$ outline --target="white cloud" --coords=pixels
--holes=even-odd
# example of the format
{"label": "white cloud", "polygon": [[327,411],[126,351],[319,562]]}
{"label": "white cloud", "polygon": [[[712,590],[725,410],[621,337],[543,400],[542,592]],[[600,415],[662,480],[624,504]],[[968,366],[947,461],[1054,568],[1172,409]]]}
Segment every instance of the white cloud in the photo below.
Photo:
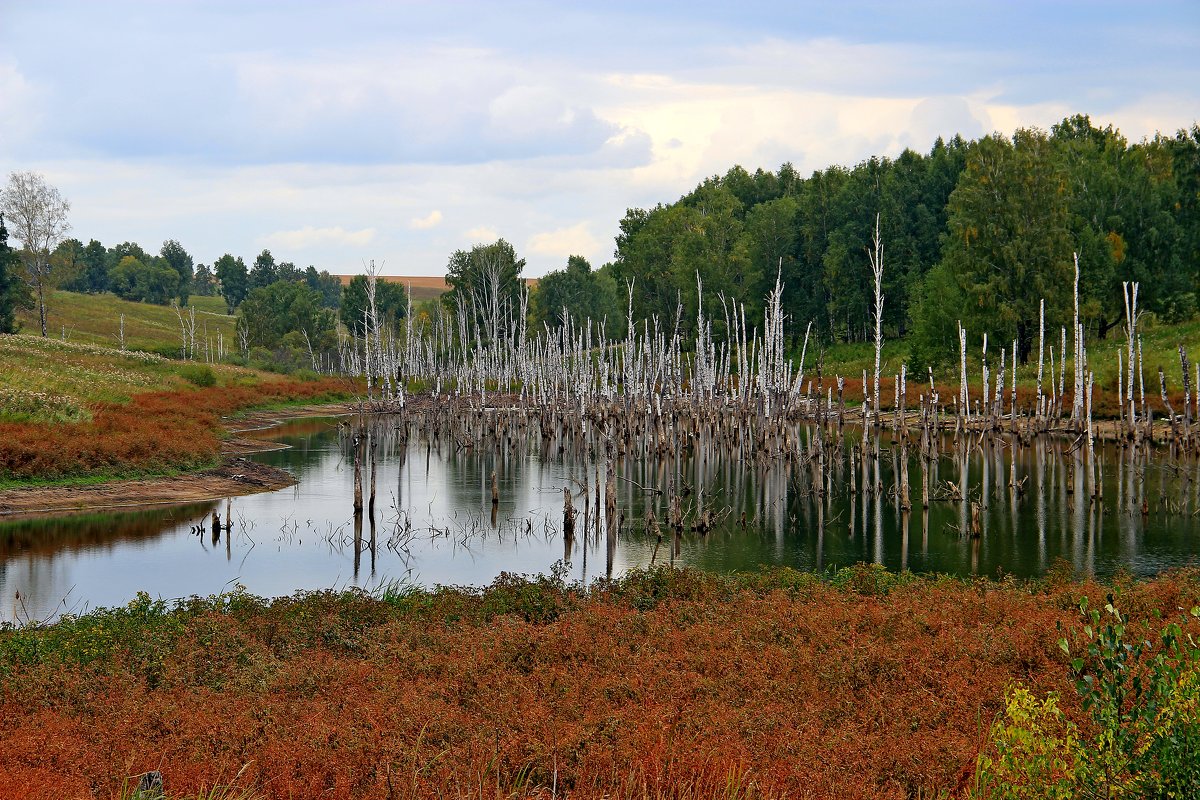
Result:
{"label": "white cloud", "polygon": [[529,251],[540,255],[566,257],[572,255],[584,255],[589,257],[601,249],[600,242],[590,233],[588,222],[581,222],[575,225],[547,232],[538,233],[530,237],[527,246]]}
{"label": "white cloud", "polygon": [[427,216],[410,219],[409,227],[418,230],[427,230],[435,227],[442,221],[443,216],[440,210],[434,209]]}
{"label": "white cloud", "polygon": [[463,237],[473,243],[486,243],[490,244],[500,238],[498,230],[492,226],[482,225],[470,229],[464,232]]}
{"label": "white cloud", "polygon": [[[12,168],[41,170],[72,203],[72,223],[79,238],[139,242],[150,250],[176,237],[202,262],[229,252],[250,258],[266,244],[282,257],[338,272],[358,272],[364,258],[386,263],[387,274],[441,274],[454,249],[504,237],[523,244],[530,277],[562,267],[565,255],[577,252],[597,262],[609,256],[625,209],[672,202],[705,178],[739,163],[752,171],[790,161],[801,172],[930,146],[935,137],[1050,125],[1070,113],[1089,113],[1097,124],[1114,123],[1132,140],[1193,123],[1199,105],[1194,33],[1158,12],[1112,8],[1093,16],[1039,11],[1040,35],[1030,36],[1024,12],[991,14],[1011,27],[974,25],[975,10],[952,13],[937,3],[938,25],[919,25],[920,10],[876,11],[914,28],[856,15],[807,14],[803,7],[712,15],[701,6],[685,18],[647,3],[634,12],[605,7],[583,12],[537,2],[518,11],[492,4],[356,4],[354,13],[330,15],[321,4],[297,4],[284,14],[224,4],[117,4],[68,3],[6,5],[13,24],[0,27],[0,104],[8,114],[0,132],[0,176]],[[62,44],[51,53],[20,31],[52,27]],[[107,57],[115,49],[136,47],[161,69]],[[1093,43],[1088,55],[1056,47],[1064,33]],[[1145,20],[1133,38],[1117,17]],[[525,37],[534,18],[545,36]],[[142,114],[147,101],[160,113]],[[112,22],[137,17],[139,25]]]}
{"label": "white cloud", "polygon": [[41,116],[36,109],[36,94],[34,87],[21,71],[13,63],[0,63],[0,96],[4,111],[4,124],[0,126],[0,149],[12,149],[17,142],[29,136],[36,128]]}
{"label": "white cloud", "polygon": [[305,249],[320,245],[344,245],[360,247],[370,243],[376,236],[376,228],[367,228],[356,231],[349,231],[339,226],[318,228],[307,226],[296,230],[277,231],[261,238],[261,243],[285,249]]}

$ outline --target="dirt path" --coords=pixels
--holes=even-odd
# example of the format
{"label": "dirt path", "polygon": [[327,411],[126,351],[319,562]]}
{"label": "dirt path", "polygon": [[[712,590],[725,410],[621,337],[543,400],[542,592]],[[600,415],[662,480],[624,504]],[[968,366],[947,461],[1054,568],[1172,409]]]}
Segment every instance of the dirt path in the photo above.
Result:
{"label": "dirt path", "polygon": [[213,469],[167,477],[113,481],[91,485],[20,487],[0,490],[0,517],[68,513],[89,510],[150,505],[191,503],[276,490],[297,483],[288,471],[250,461],[243,455],[283,448],[283,444],[246,435],[272,428],[287,420],[315,416],[335,416],[349,413],[353,410],[350,404],[308,406],[253,413],[226,422],[225,427],[232,435],[222,443],[223,464]]}

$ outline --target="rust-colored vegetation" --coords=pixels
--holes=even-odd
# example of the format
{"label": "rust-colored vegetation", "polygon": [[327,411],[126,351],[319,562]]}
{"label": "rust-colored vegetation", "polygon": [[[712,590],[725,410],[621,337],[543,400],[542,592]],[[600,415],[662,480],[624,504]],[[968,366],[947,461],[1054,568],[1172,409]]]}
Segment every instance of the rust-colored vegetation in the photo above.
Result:
{"label": "rust-colored vegetation", "polygon": [[[159,768],[173,797],[233,780],[252,796],[271,798],[375,798],[466,796],[891,798],[957,796],[970,788],[975,763],[1009,688],[1019,681],[1037,694],[1058,689],[1067,714],[1082,721],[1058,639],[1079,623],[1075,601],[1083,594],[1098,602],[1111,588],[1050,578],[1037,584],[910,577],[863,566],[820,577],[782,569],[738,578],[656,569],[584,591],[550,578],[501,578],[490,589],[311,594],[267,602],[238,593],[167,608],[144,597],[125,608],[95,613],[45,628],[0,632],[0,797],[116,797],[126,776]],[[1150,631],[1154,612],[1170,615],[1200,598],[1200,575],[1192,571],[1114,588],[1125,610]]]}
{"label": "rust-colored vegetation", "polygon": [[133,396],[128,403],[104,403],[90,409],[90,419],[74,422],[0,422],[0,481],[50,480],[71,477],[125,477],[212,466],[220,452],[219,417],[250,407],[298,402],[317,402],[346,397],[348,388],[344,380],[324,379],[311,381],[267,380],[252,384],[151,392]]}

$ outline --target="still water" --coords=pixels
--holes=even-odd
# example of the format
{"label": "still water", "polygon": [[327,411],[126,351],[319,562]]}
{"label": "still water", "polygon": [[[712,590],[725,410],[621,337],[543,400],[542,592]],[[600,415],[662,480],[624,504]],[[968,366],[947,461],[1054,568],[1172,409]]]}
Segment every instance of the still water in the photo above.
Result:
{"label": "still water", "polygon": [[[1066,442],[1040,442],[1017,452],[1017,491],[1011,487],[1010,447],[945,442],[928,473],[933,498],[927,512],[921,508],[920,461],[910,450],[911,512],[903,512],[893,490],[897,452],[885,436],[878,461],[845,458],[848,447],[862,445],[852,436],[832,450],[825,478],[815,480],[811,466],[759,461],[744,464],[718,448],[695,447],[675,461],[616,461],[619,530],[614,538],[595,519],[596,462],[568,446],[469,446],[413,435],[401,442],[385,419],[377,423],[379,447],[376,508],[357,531],[352,508],[353,471],[346,434],[335,418],[297,421],[261,434],[288,446],[254,458],[292,471],[300,483],[288,489],[222,501],[142,511],[0,521],[0,622],[39,620],[127,602],[140,590],[165,599],[218,593],[240,585],[261,596],[280,596],[304,589],[357,586],[369,589],[394,580],[427,585],[486,585],[502,572],[543,573],[562,561],[569,578],[586,581],[658,562],[719,571],[752,570],[766,564],[816,570],[865,562],[921,572],[1033,576],[1063,558],[1082,573],[1106,576],[1122,570],[1140,577],[1200,561],[1200,463],[1109,448],[1099,450],[1102,496],[1095,500],[1087,489],[1081,455]],[[704,535],[688,529],[676,539],[668,527],[668,498],[653,491],[674,485],[689,522],[707,508],[713,527]],[[572,489],[577,509],[574,538],[562,536],[564,486]],[[214,536],[209,521],[215,508],[224,520],[231,510],[233,529]],[[978,504],[978,537],[972,535],[971,502]],[[648,505],[663,539],[647,531]],[[493,471],[500,494],[495,510],[491,500]],[[862,492],[864,486],[882,486],[880,493]]]}

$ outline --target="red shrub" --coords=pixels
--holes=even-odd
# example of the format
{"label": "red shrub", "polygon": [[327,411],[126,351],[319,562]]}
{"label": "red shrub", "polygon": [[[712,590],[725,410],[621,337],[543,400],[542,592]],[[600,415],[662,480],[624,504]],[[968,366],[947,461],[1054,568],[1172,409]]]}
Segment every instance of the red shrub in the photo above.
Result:
{"label": "red shrub", "polygon": [[96,408],[90,421],[77,423],[0,423],[0,477],[23,479],[56,478],[94,474],[133,474],[207,466],[215,462],[220,452],[219,417],[251,406],[345,396],[345,383],[328,379],[314,382],[276,381],[254,385],[150,393],[136,396],[128,403],[107,405]]}

